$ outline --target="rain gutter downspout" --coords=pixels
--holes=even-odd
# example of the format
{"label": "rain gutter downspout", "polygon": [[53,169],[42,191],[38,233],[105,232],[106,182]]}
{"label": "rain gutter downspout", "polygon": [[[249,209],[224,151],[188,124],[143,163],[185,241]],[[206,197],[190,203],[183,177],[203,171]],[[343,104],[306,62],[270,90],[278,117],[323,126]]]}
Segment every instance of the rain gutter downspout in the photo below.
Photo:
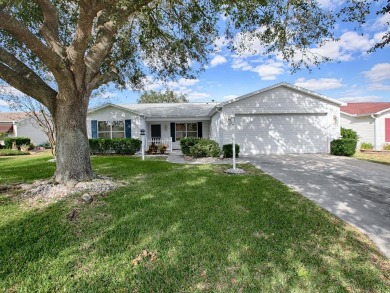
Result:
{"label": "rain gutter downspout", "polygon": [[375,119],[374,120],[374,150],[378,150],[379,149],[377,135],[377,120],[378,116],[375,114],[371,114],[371,118]]}

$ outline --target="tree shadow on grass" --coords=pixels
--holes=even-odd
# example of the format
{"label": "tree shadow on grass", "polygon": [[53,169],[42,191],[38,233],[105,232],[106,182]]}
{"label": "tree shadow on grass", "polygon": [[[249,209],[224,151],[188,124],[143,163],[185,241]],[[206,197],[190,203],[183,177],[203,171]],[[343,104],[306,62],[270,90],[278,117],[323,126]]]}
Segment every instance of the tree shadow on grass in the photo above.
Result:
{"label": "tree shadow on grass", "polygon": [[[222,292],[243,290],[258,291],[350,291],[386,291],[388,284],[385,273],[376,268],[385,261],[367,240],[350,228],[306,199],[292,191],[267,175],[228,176],[209,166],[172,166],[165,164],[154,167],[143,181],[133,180],[128,186],[118,189],[105,198],[100,198],[91,206],[76,206],[81,214],[74,223],[66,219],[67,213],[75,207],[68,202],[57,203],[43,210],[28,212],[20,219],[0,227],[1,268],[0,279],[6,284],[0,287],[29,290],[54,291],[59,290],[82,291],[109,291],[130,290],[139,292],[150,291],[218,291]],[[156,259],[144,257],[136,265],[132,261],[142,254],[143,250],[155,253]],[[120,176],[141,174],[139,169],[130,168]]]}

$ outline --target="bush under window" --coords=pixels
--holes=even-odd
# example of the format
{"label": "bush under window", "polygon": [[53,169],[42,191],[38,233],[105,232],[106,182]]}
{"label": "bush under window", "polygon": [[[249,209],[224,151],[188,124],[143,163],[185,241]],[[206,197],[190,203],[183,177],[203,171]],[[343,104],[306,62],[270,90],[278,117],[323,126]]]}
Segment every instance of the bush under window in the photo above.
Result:
{"label": "bush under window", "polygon": [[186,138],[181,138],[180,141],[180,145],[182,154],[186,156],[190,156],[191,155],[190,151],[191,147],[192,147],[198,143],[201,139],[199,138],[192,137],[188,137]]}
{"label": "bush under window", "polygon": [[212,140],[208,139],[200,139],[199,142],[190,148],[190,155],[195,158],[204,157],[218,157],[221,153],[221,151],[218,143]]}
{"label": "bush under window", "polygon": [[6,149],[11,149],[12,147],[13,142],[15,141],[17,149],[18,148],[19,148],[23,145],[30,145],[31,141],[30,138],[26,137],[8,137],[4,139],[4,144]]}
{"label": "bush under window", "polygon": [[95,139],[89,139],[89,143],[91,154],[115,154],[128,155],[128,154],[132,155],[139,151],[142,145],[142,141],[138,139],[130,138],[116,138],[112,139],[100,138]]}

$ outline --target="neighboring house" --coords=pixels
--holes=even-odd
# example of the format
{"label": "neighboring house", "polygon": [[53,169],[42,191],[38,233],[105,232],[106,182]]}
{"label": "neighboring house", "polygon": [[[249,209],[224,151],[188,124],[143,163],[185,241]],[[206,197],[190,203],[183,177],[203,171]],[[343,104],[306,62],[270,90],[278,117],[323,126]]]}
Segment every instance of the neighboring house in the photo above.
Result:
{"label": "neighboring house", "polygon": [[[32,143],[36,145],[42,144],[48,141],[47,136],[40,129],[32,119],[26,113],[22,112],[0,112],[0,133],[5,133],[5,137],[29,137]],[[4,144],[3,139],[0,143]]]}
{"label": "neighboring house", "polygon": [[147,141],[165,142],[172,141],[173,149],[178,149],[180,139],[184,137],[200,137],[213,139],[221,145],[231,143],[234,133],[236,137],[236,143],[240,145],[242,155],[271,154],[298,153],[325,153],[329,152],[330,141],[340,136],[340,106],[345,104],[314,92],[286,83],[281,83],[220,104],[210,103],[148,104],[139,104],[117,105],[109,104],[90,110],[87,117],[88,137],[133,137],[140,138],[140,130],[145,129]]}
{"label": "neighboring house", "polygon": [[359,143],[366,142],[373,144],[375,150],[379,150],[382,149],[383,145],[390,142],[390,102],[374,102],[372,103],[349,103],[345,106],[341,107],[341,127],[347,128],[355,130],[359,136]]}

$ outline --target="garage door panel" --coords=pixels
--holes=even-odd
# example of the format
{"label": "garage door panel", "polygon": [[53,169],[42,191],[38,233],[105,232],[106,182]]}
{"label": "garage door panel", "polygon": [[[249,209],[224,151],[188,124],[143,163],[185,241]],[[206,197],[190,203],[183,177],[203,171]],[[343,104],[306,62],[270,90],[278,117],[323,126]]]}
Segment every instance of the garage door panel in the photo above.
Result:
{"label": "garage door panel", "polygon": [[327,152],[327,149],[326,116],[322,115],[255,115],[251,116],[238,116],[236,119],[236,139],[241,148],[241,153],[244,155],[269,154],[302,153],[312,153]]}

